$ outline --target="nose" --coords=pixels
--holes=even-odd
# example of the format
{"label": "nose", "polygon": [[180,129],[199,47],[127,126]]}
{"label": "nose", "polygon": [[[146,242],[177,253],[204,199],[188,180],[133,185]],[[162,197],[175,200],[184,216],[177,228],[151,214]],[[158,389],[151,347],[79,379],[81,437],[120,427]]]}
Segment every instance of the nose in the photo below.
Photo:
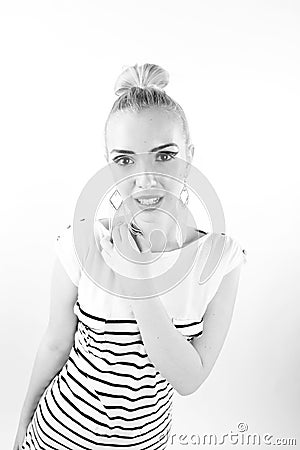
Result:
{"label": "nose", "polygon": [[157,185],[157,180],[156,182],[155,174],[151,173],[142,173],[138,175],[136,175],[135,180],[136,186],[141,189],[147,189]]}

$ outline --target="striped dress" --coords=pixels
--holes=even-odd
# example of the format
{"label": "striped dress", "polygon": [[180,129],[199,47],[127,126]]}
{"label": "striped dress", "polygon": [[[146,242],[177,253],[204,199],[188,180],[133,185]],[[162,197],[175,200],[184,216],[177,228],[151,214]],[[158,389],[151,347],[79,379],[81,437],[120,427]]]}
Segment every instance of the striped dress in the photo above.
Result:
{"label": "striped dress", "polygon": [[[27,430],[21,449],[40,450],[96,450],[103,449],[162,450],[166,448],[172,424],[173,402],[174,388],[152,363],[149,357],[133,313],[124,299],[103,290],[96,286],[81,268],[75,252],[71,224],[60,233],[56,242],[56,251],[66,271],[73,282],[78,288],[78,297],[73,309],[78,319],[72,348],[66,362],[47,387],[41,397]],[[222,262],[209,282],[199,288],[197,284],[201,262],[205,253],[204,244],[208,242],[212,233],[206,233],[198,242],[196,263],[190,273],[178,286],[160,297],[163,304],[177,330],[190,342],[202,334],[204,313],[225,274],[242,262],[246,262],[245,253],[236,240],[229,238],[222,258]],[[166,252],[160,267],[168,264],[178,255],[176,251]],[[99,257],[99,251],[96,247],[95,257]]]}

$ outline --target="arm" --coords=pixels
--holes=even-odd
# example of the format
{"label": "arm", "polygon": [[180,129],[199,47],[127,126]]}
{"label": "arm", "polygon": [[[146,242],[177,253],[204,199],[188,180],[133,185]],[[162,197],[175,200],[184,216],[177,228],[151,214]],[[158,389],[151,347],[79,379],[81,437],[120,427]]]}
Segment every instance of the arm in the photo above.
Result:
{"label": "arm", "polygon": [[180,395],[188,395],[195,392],[207,377],[212,369],[223,346],[231,322],[238,285],[240,272],[240,266],[225,275],[216,294],[208,306],[205,314],[203,323],[204,329],[202,334],[191,343],[174,327],[159,297],[134,301],[129,302],[139,325],[142,337],[150,359],[160,372],[173,386]]}
{"label": "arm", "polygon": [[202,369],[200,378],[198,380],[198,387],[205,381],[212,369],[221,351],[230,327],[232,319],[234,306],[237,294],[240,275],[241,266],[238,266],[224,276],[219,288],[215,295],[209,304],[204,315],[203,326],[203,332],[201,336],[194,338],[192,344],[200,357],[202,362]]}
{"label": "arm", "polygon": [[33,415],[39,400],[44,391],[54,377],[66,362],[73,343],[74,333],[77,323],[77,318],[73,311],[73,306],[77,296],[77,288],[69,278],[57,257],[54,265],[51,284],[51,295],[49,321],[38,348],[33,367],[28,389],[20,416],[19,427],[28,425]]}
{"label": "arm", "polygon": [[133,311],[138,324],[143,341],[149,357],[154,366],[158,369],[161,374],[176,390],[181,395],[187,395],[192,387],[194,391],[198,379],[201,375],[201,360],[196,350],[178,330],[174,326],[159,297],[155,297],[149,299],[137,300],[130,302],[131,307]]}

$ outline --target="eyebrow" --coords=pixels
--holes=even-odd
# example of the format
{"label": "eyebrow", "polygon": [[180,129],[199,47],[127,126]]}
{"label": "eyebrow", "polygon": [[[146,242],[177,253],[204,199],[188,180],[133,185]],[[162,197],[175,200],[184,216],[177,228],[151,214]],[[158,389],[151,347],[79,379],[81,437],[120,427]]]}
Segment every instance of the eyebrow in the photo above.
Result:
{"label": "eyebrow", "polygon": [[[179,148],[177,144],[175,143],[167,143],[169,144],[164,144],[154,148],[149,151],[149,153],[155,152],[170,146],[175,146],[178,148]],[[114,149],[109,153],[111,153],[115,152],[120,153],[131,154],[135,154],[135,152],[130,150]]]}

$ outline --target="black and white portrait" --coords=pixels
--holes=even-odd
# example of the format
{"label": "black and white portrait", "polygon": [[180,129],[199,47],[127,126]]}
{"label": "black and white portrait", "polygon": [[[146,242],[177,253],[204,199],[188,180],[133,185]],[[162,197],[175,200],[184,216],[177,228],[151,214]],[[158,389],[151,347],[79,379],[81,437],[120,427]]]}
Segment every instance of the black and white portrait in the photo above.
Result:
{"label": "black and white portrait", "polygon": [[299,448],[299,347],[298,228],[299,74],[299,5],[296,1],[160,2],[3,1],[0,7],[1,59],[1,184],[2,190],[1,341],[1,447],[14,450],[148,450],[209,448],[267,448],[271,445]]}

